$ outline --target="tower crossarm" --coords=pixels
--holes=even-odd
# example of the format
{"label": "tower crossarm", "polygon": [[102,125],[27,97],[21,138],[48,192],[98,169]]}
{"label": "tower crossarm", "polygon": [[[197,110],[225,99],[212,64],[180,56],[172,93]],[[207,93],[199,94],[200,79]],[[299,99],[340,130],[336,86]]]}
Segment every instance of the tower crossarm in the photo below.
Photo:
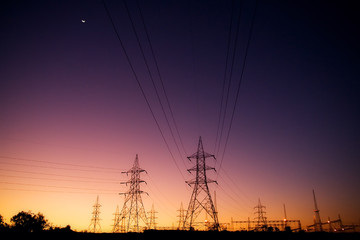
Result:
{"label": "tower crossarm", "polygon": [[[130,180],[125,182],[120,182],[120,184],[125,184],[125,185],[129,184],[133,184],[135,181],[134,180]],[[143,180],[139,179],[140,180],[136,180],[137,183],[143,183],[147,184],[147,182]]]}
{"label": "tower crossarm", "polygon": [[200,153],[197,152],[195,153],[188,157],[187,157],[191,162],[191,159],[201,158],[205,158],[212,157],[215,159],[216,159],[215,156],[215,155],[204,152],[202,153],[204,154]]}
{"label": "tower crossarm", "polygon": [[216,173],[216,169],[214,167],[206,166],[203,168],[207,171],[208,170],[214,170]]}
{"label": "tower crossarm", "polygon": [[218,184],[219,183],[215,180],[214,180],[207,178],[206,182],[209,183],[214,183]]}
{"label": "tower crossarm", "polygon": [[[212,170],[214,170],[216,173],[216,169],[213,167],[207,166],[207,164],[204,168],[205,171]],[[198,170],[198,168],[199,167],[195,166],[186,170],[189,172],[194,171],[196,171]]]}
{"label": "tower crossarm", "polygon": [[186,170],[190,173],[192,172],[190,171],[197,171],[197,167],[195,166]]}
{"label": "tower crossarm", "polygon": [[134,168],[130,169],[131,170],[120,172],[123,174],[125,174],[129,175],[127,174],[138,173],[145,172],[147,175],[147,171],[143,169],[139,168]]}

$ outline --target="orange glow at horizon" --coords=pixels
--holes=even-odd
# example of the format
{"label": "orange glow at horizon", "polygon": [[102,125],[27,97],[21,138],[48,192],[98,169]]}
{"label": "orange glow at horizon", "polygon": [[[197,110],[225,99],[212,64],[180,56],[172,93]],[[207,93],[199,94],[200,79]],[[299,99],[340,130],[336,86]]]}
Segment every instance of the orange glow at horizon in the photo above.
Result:
{"label": "orange glow at horizon", "polygon": [[[123,203],[123,197],[117,194],[127,190],[126,186],[118,184],[130,177],[120,172],[131,168],[135,156],[121,155],[113,162],[105,158],[102,166],[96,165],[95,160],[104,154],[102,153],[83,154],[83,150],[64,150],[64,157],[60,154],[55,158],[42,158],[44,153],[35,154],[36,147],[32,147],[34,159],[45,159],[52,162],[61,163],[65,165],[56,165],[45,162],[28,162],[2,159],[0,160],[4,169],[0,169],[0,192],[2,197],[0,201],[0,213],[5,217],[5,221],[9,222],[11,217],[21,210],[26,211],[30,210],[35,213],[40,212],[55,226],[64,227],[69,224],[74,230],[81,231],[88,230],[91,217],[92,207],[98,194],[101,206],[100,213],[102,232],[111,232],[115,211],[117,204],[121,210]],[[167,174],[165,169],[174,169],[173,163],[169,160],[161,161],[161,165],[153,164],[158,158],[149,158],[151,151],[138,155],[141,168],[147,170],[148,174],[140,174],[147,184],[142,184],[142,190],[148,192],[150,196],[142,195],[146,211],[150,211],[151,205],[154,204],[157,215],[157,227],[177,227],[180,203],[182,202],[186,208],[192,192],[191,188],[184,183],[180,175],[172,170]],[[209,184],[211,193],[216,192],[216,199],[220,223],[230,224],[232,218],[236,220],[243,220],[255,218],[253,207],[256,205],[254,189],[237,189],[235,185],[230,185],[232,180],[242,183],[241,176],[235,176],[230,180],[224,175],[218,179],[219,185]],[[303,226],[312,224],[312,202],[311,195],[305,199],[300,193],[292,192],[293,196],[287,195],[291,202],[286,201],[290,219],[300,219]],[[282,212],[282,203],[273,191],[261,191],[265,197],[260,199],[266,207],[268,219],[283,219]],[[81,161],[65,157],[70,152],[79,159],[86,158],[91,168],[75,167],[81,165]],[[103,168],[108,160],[114,170]],[[184,177],[190,180],[193,176],[184,172]],[[225,163],[223,171],[231,171]],[[22,185],[12,185],[8,182],[22,183]],[[30,172],[39,172],[38,176]],[[321,205],[325,210],[325,204]],[[202,216],[204,222],[206,216]],[[151,153],[155,155],[160,153]]]}

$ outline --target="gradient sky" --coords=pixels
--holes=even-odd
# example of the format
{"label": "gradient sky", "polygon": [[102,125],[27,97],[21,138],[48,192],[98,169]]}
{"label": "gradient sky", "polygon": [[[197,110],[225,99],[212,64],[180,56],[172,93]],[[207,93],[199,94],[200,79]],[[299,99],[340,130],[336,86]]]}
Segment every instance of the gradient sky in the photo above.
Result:
{"label": "gradient sky", "polygon": [[[193,165],[185,158],[196,151],[198,139],[202,135],[205,152],[214,153],[231,13],[231,1],[140,1],[160,70],[186,152],[177,150],[158,103],[122,1],[106,1],[116,26],[180,170],[176,166],[159,132],[132,73],[101,1],[92,1],[15,1],[1,2],[0,13],[0,196],[0,212],[8,223],[12,215],[22,210],[41,211],[54,225],[63,226],[70,224],[74,229],[85,230],[90,223],[92,206],[99,194],[103,231],[110,231],[116,205],[122,208],[123,198],[117,194],[127,189],[118,183],[128,178],[119,172],[131,168],[137,153],[141,165],[149,174],[142,177],[149,183],[142,188],[150,194],[142,196],[148,212],[154,202],[160,227],[176,224],[180,202],[187,206],[192,190],[183,181],[194,178],[185,170]],[[209,177],[218,180],[219,186],[211,185],[211,191],[216,191],[220,223],[256,217],[253,209],[259,197],[266,207],[268,219],[283,219],[282,206],[286,204],[288,219],[301,219],[303,225],[312,224],[313,209],[312,188],[316,191],[318,203],[323,220],[341,215],[344,223],[359,223],[360,141],[359,8],[349,1],[259,1],[238,101],[229,140],[219,176],[209,171]],[[233,106],[255,1],[244,1],[241,18],[240,31],[229,101],[229,114]],[[146,53],[150,58],[150,51],[135,2],[129,0],[129,7]],[[209,160],[208,164],[219,168],[221,157],[217,161]],[[159,85],[154,63],[149,64]],[[230,113],[226,118],[226,128],[230,119]],[[240,4],[235,0],[236,12]]]}

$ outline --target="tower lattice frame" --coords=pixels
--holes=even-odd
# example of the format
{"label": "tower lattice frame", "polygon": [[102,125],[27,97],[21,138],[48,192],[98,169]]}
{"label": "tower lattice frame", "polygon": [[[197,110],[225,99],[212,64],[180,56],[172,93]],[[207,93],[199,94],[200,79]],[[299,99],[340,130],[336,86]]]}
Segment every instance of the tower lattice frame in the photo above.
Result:
{"label": "tower lattice frame", "polygon": [[100,213],[100,209],[101,205],[99,203],[99,197],[98,195],[95,204],[93,206],[93,210],[92,215],[91,222],[89,226],[89,228],[90,232],[97,233],[101,232],[100,220],[102,220],[99,217]]}
{"label": "tower lattice frame", "polygon": [[256,223],[255,230],[258,231],[262,231],[267,230],[267,222],[266,211],[265,212],[266,207],[265,206],[261,204],[260,197],[258,200],[258,205],[254,207],[256,216],[255,219],[256,219]]}
{"label": "tower lattice frame", "polygon": [[204,152],[204,150],[201,137],[200,136],[199,140],[197,152],[188,157],[189,160],[196,159],[196,165],[188,170],[190,172],[194,171],[196,174],[196,178],[186,182],[189,186],[193,186],[193,191],[189,202],[188,209],[185,216],[183,228],[192,230],[194,227],[195,221],[201,212],[204,210],[212,220],[214,222],[205,222],[205,223],[209,230],[219,230],[218,212],[217,214],[209,189],[208,183],[217,183],[216,181],[209,179],[206,175],[206,171],[211,170],[215,170],[215,168],[206,165],[206,158],[211,157],[215,159],[214,155]]}
{"label": "tower lattice frame", "polygon": [[145,170],[140,168],[139,163],[138,156],[136,153],[136,157],[133,165],[131,169],[125,172],[121,172],[131,176],[129,180],[125,182],[121,182],[121,184],[129,185],[128,191],[124,193],[118,193],[125,196],[123,207],[121,211],[117,221],[114,225],[114,229],[118,232],[141,232],[142,230],[141,221],[145,225],[144,228],[148,228],[149,226],[148,218],[147,218],[141,195],[145,192],[140,189],[140,183],[147,183],[139,177],[142,172],[148,173]]}

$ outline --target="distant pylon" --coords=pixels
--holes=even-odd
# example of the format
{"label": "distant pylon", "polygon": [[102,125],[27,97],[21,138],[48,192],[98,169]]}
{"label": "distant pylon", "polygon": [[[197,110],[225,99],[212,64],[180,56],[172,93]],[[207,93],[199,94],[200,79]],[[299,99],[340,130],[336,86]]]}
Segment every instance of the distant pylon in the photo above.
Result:
{"label": "distant pylon", "polygon": [[317,204],[317,203],[314,190],[313,191],[314,207],[315,207],[314,214],[315,212],[314,217],[314,225],[315,231],[323,231],[322,226],[322,224],[319,211]]}
{"label": "distant pylon", "polygon": [[217,182],[206,177],[206,170],[216,170],[214,168],[207,166],[205,160],[209,157],[213,157],[215,160],[215,156],[205,152],[204,151],[201,136],[199,140],[197,152],[188,157],[189,160],[196,159],[196,165],[188,170],[189,172],[196,171],[196,175],[195,179],[186,182],[189,186],[193,185],[193,190],[191,198],[189,203],[184,222],[184,229],[189,228],[191,231],[194,227],[194,224],[196,219],[203,209],[209,215],[213,222],[206,222],[205,224],[209,226],[209,229],[214,230],[219,230],[219,225],[218,216],[208,187],[208,183]]}
{"label": "distant pylon", "polygon": [[178,210],[179,212],[178,218],[179,216],[178,225],[178,230],[184,230],[185,214],[186,211],[185,211],[183,207],[183,203],[181,201],[180,209]]}
{"label": "distant pylon", "polygon": [[119,208],[118,204],[114,215],[114,221],[113,228],[112,232],[115,233],[123,232],[121,230],[121,226],[120,221],[121,223],[121,217],[119,209]]}
{"label": "distant pylon", "polygon": [[287,217],[285,204],[283,204],[284,214],[284,231],[286,231],[287,225]]}
{"label": "distant pylon", "polygon": [[265,216],[266,213],[264,209],[267,208],[261,204],[260,197],[258,200],[258,205],[254,207],[255,211],[255,214],[257,214],[257,217],[254,218],[257,220],[257,224],[256,224],[255,228],[257,231],[266,230],[267,228],[267,218]]}
{"label": "distant pylon", "polygon": [[157,217],[155,216],[157,212],[156,212],[154,208],[154,204],[152,204],[152,208],[150,212],[147,213],[150,215],[149,220],[150,218],[149,223],[149,229],[151,229],[155,230],[156,228],[157,222],[156,224],[156,219]]}
{"label": "distant pylon", "polygon": [[97,233],[101,232],[100,220],[102,220],[99,217],[101,204],[100,206],[99,202],[99,197],[98,195],[95,204],[93,206],[94,209],[92,213],[92,217],[91,222],[89,226],[89,231],[92,232]]}
{"label": "distant pylon", "polygon": [[139,165],[138,155],[137,154],[132,168],[127,171],[122,173],[130,174],[130,179],[126,182],[120,182],[123,184],[130,185],[128,191],[124,193],[119,193],[125,196],[124,203],[123,207],[120,213],[120,220],[118,223],[119,226],[115,226],[120,229],[120,232],[128,232],[130,231],[139,232],[142,230],[140,224],[140,220],[144,223],[143,227],[148,228],[149,226],[148,221],[142,200],[141,194],[146,192],[140,190],[140,184],[144,182],[140,177],[141,172],[147,172],[140,168]]}

